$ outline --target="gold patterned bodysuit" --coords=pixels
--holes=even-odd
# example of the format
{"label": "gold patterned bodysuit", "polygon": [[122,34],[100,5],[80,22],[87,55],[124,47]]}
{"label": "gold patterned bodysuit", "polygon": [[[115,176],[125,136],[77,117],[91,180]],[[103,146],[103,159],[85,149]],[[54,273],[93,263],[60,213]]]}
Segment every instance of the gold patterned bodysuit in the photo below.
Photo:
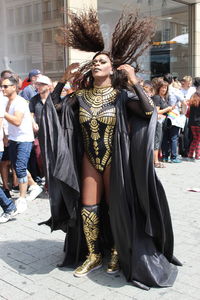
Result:
{"label": "gold patterned bodysuit", "polygon": [[116,112],[115,103],[117,92],[113,87],[101,88],[94,87],[93,89],[85,90],[80,90],[76,92],[79,100],[80,106],[79,115],[79,119],[81,126],[83,135],[84,147],[86,153],[90,161],[97,171],[103,173],[105,169],[111,162],[112,150],[112,143],[116,121]]}

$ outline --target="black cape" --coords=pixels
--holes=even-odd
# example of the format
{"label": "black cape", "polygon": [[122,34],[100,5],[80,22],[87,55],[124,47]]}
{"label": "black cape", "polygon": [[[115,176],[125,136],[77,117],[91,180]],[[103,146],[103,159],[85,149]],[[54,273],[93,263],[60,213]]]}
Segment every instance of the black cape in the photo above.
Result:
{"label": "black cape", "polygon": [[[127,113],[127,91],[121,91],[116,101],[117,121],[114,137],[111,167],[111,176],[109,212],[111,226],[116,248],[119,254],[121,268],[127,280],[139,287],[147,289],[151,287],[163,287],[172,286],[177,275],[177,269],[175,264],[181,265],[173,256],[173,233],[169,208],[164,190],[156,175],[153,163],[153,145],[157,115],[155,111],[149,120],[131,112],[131,117]],[[40,126],[39,139],[44,160],[48,185],[51,209],[51,218],[44,223],[50,226],[52,231],[60,229],[66,232],[65,257],[65,263],[77,262],[83,254],[83,239],[80,212],[81,205],[80,194],[81,185],[80,181],[81,161],[83,151],[78,118],[78,103],[76,95],[71,95],[63,102],[61,112],[57,113],[51,98],[48,98],[44,107]]]}

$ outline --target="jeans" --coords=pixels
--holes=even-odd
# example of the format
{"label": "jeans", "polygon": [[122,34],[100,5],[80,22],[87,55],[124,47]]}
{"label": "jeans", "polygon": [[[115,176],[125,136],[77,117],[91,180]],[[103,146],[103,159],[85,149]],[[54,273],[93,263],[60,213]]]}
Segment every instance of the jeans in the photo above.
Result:
{"label": "jeans", "polygon": [[32,142],[22,142],[10,141],[9,148],[10,159],[12,163],[13,167],[16,172],[16,173],[19,183],[23,183],[27,182],[27,168],[28,160],[29,160],[32,147]]}
{"label": "jeans", "polygon": [[[0,189],[0,205],[5,213],[8,213],[12,211],[12,210],[16,210],[16,207],[12,200],[8,198],[7,197],[1,188]],[[3,152],[0,152],[0,161],[2,158]]]}
{"label": "jeans", "polygon": [[171,127],[166,129],[164,132],[162,144],[162,150],[163,158],[168,158],[168,157],[171,152],[171,159],[176,159],[177,157],[177,152],[178,142],[179,132],[180,128],[176,126],[171,126]]}

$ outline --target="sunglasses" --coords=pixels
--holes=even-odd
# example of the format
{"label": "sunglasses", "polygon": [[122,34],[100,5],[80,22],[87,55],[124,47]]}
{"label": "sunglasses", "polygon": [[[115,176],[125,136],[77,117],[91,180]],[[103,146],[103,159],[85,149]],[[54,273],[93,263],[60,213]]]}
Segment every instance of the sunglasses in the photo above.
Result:
{"label": "sunglasses", "polygon": [[1,85],[1,88],[7,89],[9,86],[14,86],[12,85]]}

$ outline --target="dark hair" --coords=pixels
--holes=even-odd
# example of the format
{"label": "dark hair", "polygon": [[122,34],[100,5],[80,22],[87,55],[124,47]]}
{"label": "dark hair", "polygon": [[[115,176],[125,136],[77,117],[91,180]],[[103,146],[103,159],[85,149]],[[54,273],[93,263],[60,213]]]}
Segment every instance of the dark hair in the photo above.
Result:
{"label": "dark hair", "polygon": [[12,71],[8,70],[3,70],[1,73],[1,77],[2,79],[6,79],[10,77],[12,75]]}
{"label": "dark hair", "polygon": [[104,48],[104,42],[102,34],[100,28],[99,20],[98,19],[97,12],[90,8],[88,12],[83,10],[78,14],[71,11],[67,11],[67,18],[71,21],[61,29],[61,33],[55,39],[62,45],[83,51],[89,52],[93,52],[102,51]]}
{"label": "dark hair", "polygon": [[194,80],[193,84],[197,89],[200,85],[200,77],[195,77]]}
{"label": "dark hair", "polygon": [[166,86],[167,86],[167,90],[165,95],[166,97],[168,93],[169,83],[167,81],[163,80],[160,79],[157,83],[156,82],[154,86],[155,90],[155,94],[158,95],[160,91],[161,87]]}
{"label": "dark hair", "polygon": [[200,106],[200,92],[196,91],[198,92],[195,92],[192,96],[189,101],[189,106],[193,106],[198,107]]}
{"label": "dark hair", "polygon": [[[94,79],[92,75],[91,68],[92,61],[87,64],[84,65],[75,75],[72,83],[76,88],[77,89],[88,89],[93,88],[94,83]],[[127,89],[131,90],[131,87],[128,82],[128,78],[125,71],[123,70],[118,70],[114,65],[113,67],[113,73],[114,74],[110,75],[111,81],[112,86],[116,89]],[[112,65],[113,62],[109,52],[105,51],[101,51],[101,52],[96,53],[93,58],[93,60],[98,56],[102,54],[107,56],[110,60]]]}
{"label": "dark hair", "polygon": [[19,79],[18,75],[12,74],[9,78],[5,78],[7,79],[13,84],[11,85],[16,85],[14,86],[18,87],[19,81],[18,77]]}
{"label": "dark hair", "polygon": [[143,82],[143,86],[147,86],[147,85],[153,88],[153,85],[151,81],[150,80],[146,80]]}
{"label": "dark hair", "polygon": [[139,66],[137,62],[138,59],[148,47],[152,44],[155,33],[155,25],[153,17],[144,17],[140,15],[138,11],[126,11],[128,12],[123,11],[115,27],[112,37],[111,54],[113,58],[113,63],[116,67],[126,63],[133,64],[134,62],[134,66],[137,73],[139,70]]}
{"label": "dark hair", "polygon": [[173,81],[173,77],[172,74],[168,73],[166,74],[164,74],[163,79],[165,81],[169,83],[170,85]]}
{"label": "dark hair", "polygon": [[[118,22],[115,27],[112,38],[110,53],[111,58],[112,56],[113,66],[117,67],[125,63],[134,64],[137,73],[139,69],[137,62],[137,60],[152,42],[155,31],[155,25],[152,17],[141,17],[138,12],[127,11],[129,12],[122,12]],[[69,17],[70,21],[65,27],[61,29],[61,35],[56,39],[63,45],[84,51],[91,52],[98,52],[104,50],[104,43],[97,14],[97,12],[93,9],[89,9],[87,12],[83,11],[76,13],[69,11],[67,13],[67,17]]]}

